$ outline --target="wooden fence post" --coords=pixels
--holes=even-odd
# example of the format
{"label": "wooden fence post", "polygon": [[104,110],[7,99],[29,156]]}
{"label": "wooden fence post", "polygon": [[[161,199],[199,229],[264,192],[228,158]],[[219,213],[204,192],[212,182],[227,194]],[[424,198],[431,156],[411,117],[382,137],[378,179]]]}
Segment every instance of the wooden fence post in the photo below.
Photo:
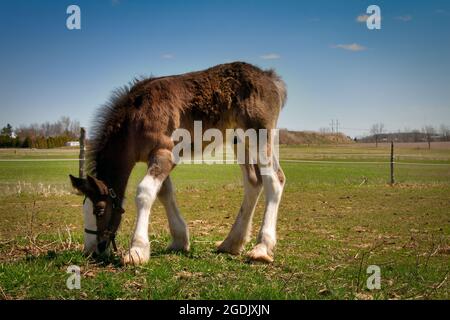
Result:
{"label": "wooden fence post", "polygon": [[80,178],[84,178],[85,176],[85,138],[86,132],[84,128],[82,126],[80,129],[80,141],[79,139],[80,144],[79,163],[79,176]]}
{"label": "wooden fence post", "polygon": [[391,147],[390,164],[390,184],[393,185],[394,185],[395,181],[394,176],[394,144],[392,140],[391,142]]}

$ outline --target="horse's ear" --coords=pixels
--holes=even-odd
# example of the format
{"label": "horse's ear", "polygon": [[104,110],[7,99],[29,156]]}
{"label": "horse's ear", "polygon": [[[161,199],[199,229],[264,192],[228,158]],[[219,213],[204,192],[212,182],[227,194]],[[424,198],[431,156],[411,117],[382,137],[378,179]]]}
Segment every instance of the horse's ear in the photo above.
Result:
{"label": "horse's ear", "polygon": [[88,175],[87,178],[87,180],[89,184],[93,189],[97,191],[102,195],[107,195],[108,193],[108,189],[106,185],[100,180],[90,175]]}
{"label": "horse's ear", "polygon": [[69,175],[71,182],[73,187],[81,192],[86,195],[89,189],[89,187],[88,183],[86,179],[78,178],[74,177],[73,175]]}

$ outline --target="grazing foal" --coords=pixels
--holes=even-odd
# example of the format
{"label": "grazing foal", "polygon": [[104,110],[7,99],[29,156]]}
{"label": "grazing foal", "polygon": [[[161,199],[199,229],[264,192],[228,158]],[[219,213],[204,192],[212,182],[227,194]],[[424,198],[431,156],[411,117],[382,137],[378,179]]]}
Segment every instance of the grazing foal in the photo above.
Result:
{"label": "grazing foal", "polygon": [[[136,198],[137,218],[130,249],[123,255],[122,260],[124,264],[142,264],[149,260],[150,252],[148,229],[151,207],[158,196],[166,211],[172,240],[169,249],[186,251],[190,249],[188,228],[177,206],[170,174],[175,165],[172,134],[176,129],[184,129],[194,133],[194,121],[202,121],[203,131],[213,127],[225,133],[226,129],[267,129],[267,143],[263,146],[269,161],[261,162],[259,157],[240,165],[243,176],[244,190],[244,199],[236,220],[228,236],[218,247],[218,251],[238,255],[249,239],[253,214],[262,189],[265,194],[265,208],[264,217],[256,245],[248,254],[249,260],[273,262],[273,251],[276,241],[276,225],[278,208],[285,182],[285,177],[277,159],[273,153],[271,129],[275,129],[278,117],[286,99],[286,90],[283,82],[274,71],[264,71],[247,63],[236,62],[216,66],[203,71],[136,81],[129,87],[116,91],[110,102],[96,115],[98,120],[91,149],[91,174],[85,180],[71,176],[72,185],[87,196],[84,205],[85,251],[100,253],[115,245],[114,239],[123,213],[122,202],[130,173],[137,162],[145,162],[148,166],[147,173],[138,186]],[[246,159],[254,157],[247,151]]]}

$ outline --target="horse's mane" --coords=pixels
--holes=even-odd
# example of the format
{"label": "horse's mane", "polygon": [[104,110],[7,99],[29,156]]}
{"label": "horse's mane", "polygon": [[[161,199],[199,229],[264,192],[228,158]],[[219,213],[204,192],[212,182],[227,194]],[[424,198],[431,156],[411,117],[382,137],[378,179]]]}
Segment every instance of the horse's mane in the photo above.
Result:
{"label": "horse's mane", "polygon": [[95,116],[91,130],[91,142],[90,140],[87,156],[87,172],[96,176],[96,167],[104,150],[107,146],[108,141],[110,141],[110,137],[114,135],[120,127],[120,126],[126,118],[128,106],[127,104],[128,96],[133,87],[146,80],[153,79],[151,78],[138,77],[140,78],[135,78],[126,85],[113,90],[107,102],[98,109]]}

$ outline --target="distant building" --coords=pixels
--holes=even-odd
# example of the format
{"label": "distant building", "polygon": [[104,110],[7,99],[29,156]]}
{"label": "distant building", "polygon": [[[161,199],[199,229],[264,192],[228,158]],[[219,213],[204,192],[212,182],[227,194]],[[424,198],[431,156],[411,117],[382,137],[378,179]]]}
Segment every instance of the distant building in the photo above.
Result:
{"label": "distant building", "polygon": [[69,141],[67,142],[66,142],[65,146],[72,147],[79,147],[80,145],[79,141]]}

